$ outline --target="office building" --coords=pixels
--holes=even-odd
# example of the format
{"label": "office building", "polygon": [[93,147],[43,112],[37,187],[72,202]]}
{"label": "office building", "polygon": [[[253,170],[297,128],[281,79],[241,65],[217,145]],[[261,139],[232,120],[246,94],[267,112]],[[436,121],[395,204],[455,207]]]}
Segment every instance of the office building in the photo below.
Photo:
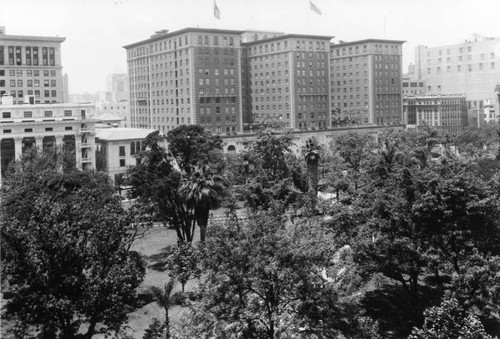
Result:
{"label": "office building", "polygon": [[403,100],[405,122],[409,128],[417,128],[424,125],[441,129],[445,131],[454,132],[460,131],[468,124],[466,95],[462,94],[428,94],[426,95],[413,95],[405,96]]}
{"label": "office building", "polygon": [[243,110],[244,122],[251,125],[262,126],[285,127],[303,129],[330,128],[329,75],[328,69],[329,57],[329,44],[332,37],[294,34],[280,34],[266,39],[256,40],[242,44],[242,70],[244,101]]}
{"label": "office building", "polygon": [[0,35],[0,96],[7,94],[13,97],[13,104],[20,104],[29,103],[36,104],[59,103],[65,102],[67,91],[67,79],[65,80],[62,73],[61,54],[61,44],[66,38],[58,37],[7,35],[3,29]]}
{"label": "office building", "polygon": [[199,124],[216,134],[231,133],[242,130],[241,37],[242,31],[195,28],[186,28],[175,32],[159,31],[148,39],[125,46],[127,55],[130,95],[130,127],[153,129],[165,133],[183,124]]}
{"label": "office building", "polygon": [[40,149],[57,146],[75,153],[75,167],[82,170],[95,168],[94,117],[94,106],[89,104],[14,104],[13,98],[9,96],[3,96],[0,108],[0,151],[1,173],[4,175],[8,165],[12,160],[21,158],[22,154],[36,147]]}
{"label": "office building", "polygon": [[415,54],[416,63],[415,68],[416,77],[426,81],[427,93],[465,93],[468,100],[476,100],[493,99],[496,85],[500,84],[500,38],[489,38],[476,35],[471,39],[466,40],[462,43],[437,47],[417,46]]}
{"label": "office building", "polygon": [[341,42],[330,45],[330,90],[332,110],[332,121],[334,125],[340,122],[347,122],[359,124],[398,124],[402,122],[402,45],[405,41],[392,40],[368,39],[351,42]]}

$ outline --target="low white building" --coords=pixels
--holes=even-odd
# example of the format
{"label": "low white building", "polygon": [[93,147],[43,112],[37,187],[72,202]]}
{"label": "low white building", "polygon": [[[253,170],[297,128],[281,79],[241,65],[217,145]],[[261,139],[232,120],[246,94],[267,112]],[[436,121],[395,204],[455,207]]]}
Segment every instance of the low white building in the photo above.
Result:
{"label": "low white building", "polygon": [[124,173],[129,165],[137,165],[139,152],[145,148],[144,143],[145,138],[154,131],[147,129],[125,128],[106,128],[98,131],[96,135],[96,169],[105,172],[114,180],[117,174]]}

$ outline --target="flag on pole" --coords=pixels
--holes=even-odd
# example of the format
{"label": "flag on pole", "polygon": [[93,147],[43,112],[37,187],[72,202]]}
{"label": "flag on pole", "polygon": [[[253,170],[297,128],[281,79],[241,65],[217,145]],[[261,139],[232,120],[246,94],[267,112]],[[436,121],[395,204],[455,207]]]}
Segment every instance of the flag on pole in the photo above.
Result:
{"label": "flag on pole", "polygon": [[215,0],[214,1],[214,17],[218,19],[220,19],[220,11],[215,1]]}
{"label": "flag on pole", "polygon": [[310,0],[309,3],[310,1],[310,10],[311,10],[317,14],[320,15],[322,15],[322,13],[320,9]]}

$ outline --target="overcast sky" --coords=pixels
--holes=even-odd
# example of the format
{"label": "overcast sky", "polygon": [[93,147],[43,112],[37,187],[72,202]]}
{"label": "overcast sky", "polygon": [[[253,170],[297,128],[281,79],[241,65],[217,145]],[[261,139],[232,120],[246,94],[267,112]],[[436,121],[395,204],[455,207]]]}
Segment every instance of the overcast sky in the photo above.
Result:
{"label": "overcast sky", "polygon": [[220,20],[213,18],[213,0],[0,0],[0,26],[5,26],[7,34],[18,35],[66,36],[66,40],[62,45],[62,61],[64,70],[69,76],[70,93],[94,92],[105,89],[105,77],[111,73],[127,72],[124,45],[146,39],[156,31],[162,29],[173,31],[187,27],[265,30],[293,33],[312,34],[335,36],[334,40],[352,41],[369,38],[379,38],[405,40],[403,52],[403,66],[406,73],[408,63],[414,61],[414,48],[418,45],[436,46],[458,43],[476,33],[486,36],[500,37],[500,0],[312,0],[322,12],[321,16],[309,10],[309,0],[216,0],[221,16]]}

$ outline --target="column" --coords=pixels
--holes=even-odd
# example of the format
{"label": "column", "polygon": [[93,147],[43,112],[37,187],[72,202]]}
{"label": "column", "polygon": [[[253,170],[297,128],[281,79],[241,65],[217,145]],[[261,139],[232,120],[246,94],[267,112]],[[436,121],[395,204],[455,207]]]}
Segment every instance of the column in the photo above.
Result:
{"label": "column", "polygon": [[56,146],[59,151],[62,151],[63,145],[63,136],[55,136],[55,140]]}
{"label": "column", "polygon": [[20,137],[16,137],[14,140],[14,146],[15,160],[17,161],[21,159],[22,153],[22,140],[24,140]]}
{"label": "column", "polygon": [[43,136],[36,136],[35,139],[35,145],[36,147],[39,152],[43,152]]}
{"label": "column", "polygon": [[79,133],[75,135],[75,158],[76,168],[80,170],[82,170],[82,158],[81,139],[81,134]]}

